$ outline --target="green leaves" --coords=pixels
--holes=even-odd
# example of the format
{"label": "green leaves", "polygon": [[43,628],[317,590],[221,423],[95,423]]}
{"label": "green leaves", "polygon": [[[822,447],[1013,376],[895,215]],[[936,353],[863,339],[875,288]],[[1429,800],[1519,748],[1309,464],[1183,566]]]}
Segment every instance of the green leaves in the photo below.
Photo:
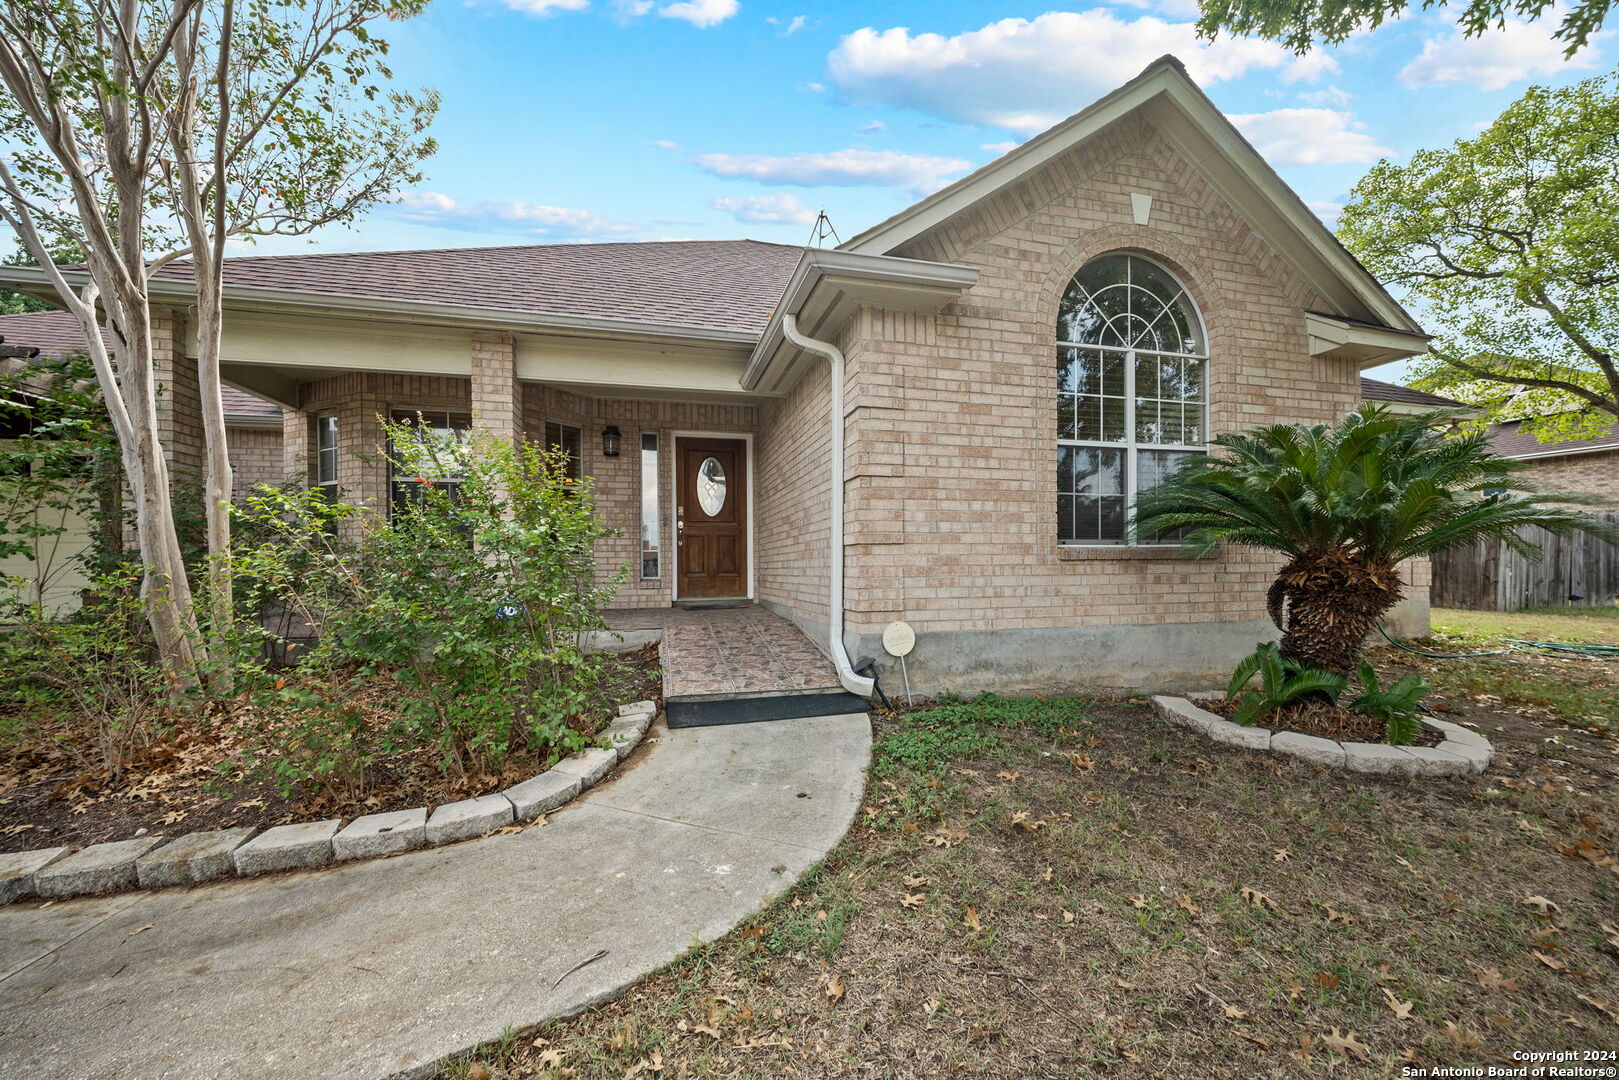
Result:
{"label": "green leaves", "polygon": [[[1334,672],[1308,666],[1283,655],[1274,643],[1264,643],[1240,663],[1229,685],[1228,694],[1237,704],[1230,720],[1240,725],[1248,726],[1281,708],[1315,695],[1336,702],[1349,680]],[[1256,673],[1261,678],[1257,690],[1241,690]]]}
{"label": "green leaves", "polygon": [[[1222,31],[1237,36],[1257,36],[1281,42],[1298,53],[1305,53],[1318,43],[1339,44],[1356,30],[1373,28],[1408,11],[1408,0],[1203,0],[1198,30],[1201,37],[1212,38]],[[1578,0],[1553,12],[1562,16],[1554,38],[1567,43],[1565,56],[1573,56],[1602,27],[1612,0]],[[1496,0],[1468,0],[1460,6],[1456,21],[1464,36],[1475,37],[1500,26],[1506,7]],[[1553,0],[1522,0],[1511,5],[1512,15],[1530,21],[1541,18],[1553,5]],[[1432,0],[1425,0],[1423,10],[1435,5]]]}
{"label": "green leaves", "polygon": [[1381,161],[1357,184],[1340,219],[1339,236],[1379,279],[1406,295],[1437,335],[1430,358],[1417,362],[1418,386],[1486,407],[1494,418],[1530,417],[1543,438],[1575,438],[1611,424],[1619,408],[1619,149],[1619,74],[1611,73],[1562,88],[1533,87],[1481,133],[1445,149],[1418,151],[1405,166]]}
{"label": "green leaves", "polygon": [[1402,677],[1387,689],[1381,688],[1374,670],[1369,663],[1362,663],[1356,671],[1363,691],[1348,706],[1353,710],[1365,712],[1385,721],[1387,741],[1392,745],[1410,745],[1422,731],[1417,714],[1422,699],[1433,690],[1424,683],[1419,675],[1409,674]]}

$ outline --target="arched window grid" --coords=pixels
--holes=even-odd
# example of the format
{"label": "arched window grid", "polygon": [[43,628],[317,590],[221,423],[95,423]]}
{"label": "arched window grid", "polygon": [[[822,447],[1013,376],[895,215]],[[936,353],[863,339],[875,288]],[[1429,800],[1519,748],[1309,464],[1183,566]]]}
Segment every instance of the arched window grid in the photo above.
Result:
{"label": "arched window grid", "polygon": [[1061,301],[1055,337],[1057,368],[1058,540],[1066,546],[1119,545],[1126,542],[1129,516],[1138,494],[1163,480],[1186,457],[1206,451],[1208,434],[1207,346],[1202,320],[1189,294],[1171,273],[1141,255],[1113,253],[1090,260],[1074,277]]}

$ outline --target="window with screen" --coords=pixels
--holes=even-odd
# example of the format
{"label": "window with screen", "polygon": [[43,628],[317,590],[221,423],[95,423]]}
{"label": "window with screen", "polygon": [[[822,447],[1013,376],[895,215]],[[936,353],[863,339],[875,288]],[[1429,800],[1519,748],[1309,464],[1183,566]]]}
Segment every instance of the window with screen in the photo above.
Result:
{"label": "window with screen", "polygon": [[1206,343],[1201,321],[1183,287],[1166,270],[1137,255],[1109,254],[1090,261],[1077,273],[1062,299],[1056,331],[1057,395],[1058,540],[1065,545],[1115,545],[1127,542],[1130,511],[1137,494],[1158,484],[1186,458],[1207,451]]}

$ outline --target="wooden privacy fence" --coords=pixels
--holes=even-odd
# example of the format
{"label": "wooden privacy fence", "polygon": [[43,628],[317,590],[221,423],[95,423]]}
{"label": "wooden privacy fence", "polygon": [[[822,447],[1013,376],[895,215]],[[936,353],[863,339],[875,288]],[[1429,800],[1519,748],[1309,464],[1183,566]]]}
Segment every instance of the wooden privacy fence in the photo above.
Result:
{"label": "wooden privacy fence", "polygon": [[[1558,537],[1538,528],[1527,528],[1520,534],[1543,549],[1543,559],[1534,562],[1512,551],[1497,540],[1483,540],[1433,557],[1430,599],[1433,606],[1482,610],[1511,611],[1544,606],[1611,606],[1619,599],[1619,547],[1585,534]],[[1595,515],[1619,523],[1619,514]]]}

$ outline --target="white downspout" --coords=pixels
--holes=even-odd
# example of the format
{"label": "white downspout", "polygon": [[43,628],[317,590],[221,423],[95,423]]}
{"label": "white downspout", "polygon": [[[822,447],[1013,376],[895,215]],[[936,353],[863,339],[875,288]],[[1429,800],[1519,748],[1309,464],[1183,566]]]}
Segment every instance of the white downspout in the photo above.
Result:
{"label": "white downspout", "polygon": [[829,362],[831,389],[830,473],[831,518],[829,645],[841,685],[851,693],[868,698],[874,693],[874,680],[860,676],[854,672],[843,641],[844,603],[844,490],[845,478],[844,355],[832,344],[800,335],[793,314],[785,314],[782,323],[783,336],[794,346],[826,358]]}

